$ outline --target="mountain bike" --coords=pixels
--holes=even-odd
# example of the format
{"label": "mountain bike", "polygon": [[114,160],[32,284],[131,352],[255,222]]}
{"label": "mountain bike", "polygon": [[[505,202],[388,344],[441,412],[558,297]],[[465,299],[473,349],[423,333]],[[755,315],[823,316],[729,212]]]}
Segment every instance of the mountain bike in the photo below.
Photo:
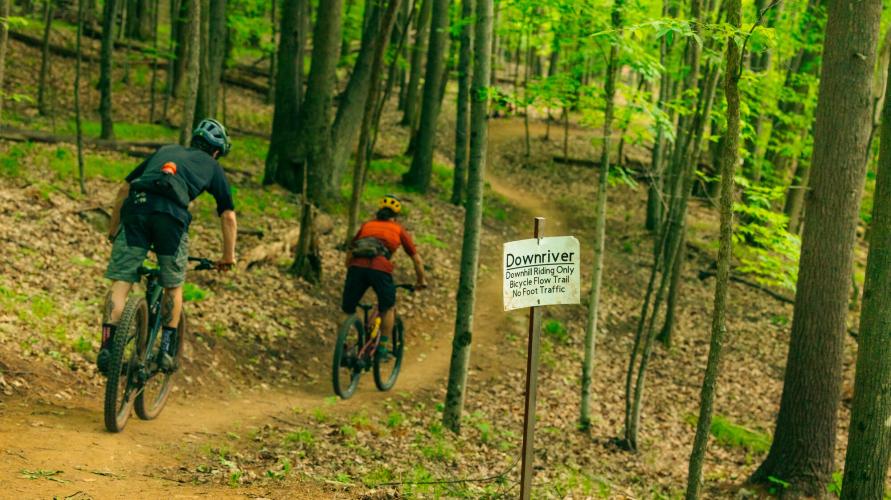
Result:
{"label": "mountain bike", "polygon": [[[111,432],[120,432],[126,424],[133,408],[140,419],[149,420],[156,418],[161,412],[172,388],[171,381],[175,371],[162,371],[157,362],[162,325],[170,320],[170,301],[164,299],[163,288],[160,283],[160,269],[140,266],[138,274],[145,278],[145,295],[128,297],[111,346],[111,359],[109,363],[104,405],[104,419],[107,430]],[[186,331],[185,313],[183,309],[180,316],[174,349],[174,361],[179,360]],[[192,270],[209,270],[215,268],[215,263],[207,259],[190,257],[188,261],[198,263]]]}
{"label": "mountain bike", "polygon": [[[362,310],[362,314],[353,314],[342,323],[338,335],[333,356],[332,379],[335,393],[344,400],[350,398],[356,390],[362,373],[372,370],[376,387],[381,391],[387,391],[393,387],[400,371],[404,350],[404,325],[397,313],[391,337],[383,344],[380,333],[382,319],[375,304],[360,303],[358,307]],[[415,286],[409,284],[403,284],[395,286],[413,293]]]}

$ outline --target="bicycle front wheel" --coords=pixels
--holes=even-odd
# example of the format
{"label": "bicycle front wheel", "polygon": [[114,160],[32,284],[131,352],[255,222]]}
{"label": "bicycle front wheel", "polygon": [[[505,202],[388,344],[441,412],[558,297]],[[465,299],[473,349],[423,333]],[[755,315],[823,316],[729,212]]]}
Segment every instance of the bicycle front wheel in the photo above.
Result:
{"label": "bicycle front wheel", "polygon": [[364,326],[356,315],[351,315],[341,326],[335,346],[332,369],[332,380],[335,393],[344,400],[352,396],[357,387],[361,373],[361,361],[358,356],[360,348],[363,344],[364,332]]}
{"label": "bicycle front wheel", "polygon": [[130,297],[126,304],[116,331],[112,347],[104,403],[104,419],[107,430],[111,432],[121,432],[129,418],[132,407],[133,397],[137,388],[138,354],[138,345],[147,334],[147,320],[148,314],[145,299],[141,297]]}
{"label": "bicycle front wheel", "polygon": [[[150,420],[156,418],[164,408],[172,387],[172,380],[175,373],[167,373],[159,371],[150,375],[144,386],[135,399],[135,410],[138,417],[143,420]],[[181,356],[185,335],[187,330],[184,309],[181,313],[175,343],[175,353],[174,360],[178,363]],[[145,342],[140,344],[140,359],[146,359],[145,353],[148,348],[155,348],[155,346],[147,346],[148,337]]]}
{"label": "bicycle front wheel", "polygon": [[379,350],[375,355],[373,365],[373,371],[375,383],[377,387],[380,391],[386,391],[392,388],[396,381],[401,367],[404,349],[404,327],[401,318],[397,317],[393,329],[391,337],[384,346],[385,350]]}

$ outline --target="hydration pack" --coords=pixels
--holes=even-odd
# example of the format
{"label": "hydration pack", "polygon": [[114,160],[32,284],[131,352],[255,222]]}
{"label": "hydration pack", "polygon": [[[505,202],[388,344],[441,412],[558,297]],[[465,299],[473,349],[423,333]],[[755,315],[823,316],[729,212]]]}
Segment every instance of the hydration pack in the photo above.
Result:
{"label": "hydration pack", "polygon": [[392,254],[390,251],[380,239],[373,237],[367,237],[354,240],[351,249],[352,255],[355,257],[372,258],[379,256],[383,256],[389,259]]}
{"label": "hydration pack", "polygon": [[143,192],[155,194],[166,198],[187,209],[191,200],[188,186],[181,173],[177,173],[177,168],[175,164],[170,168],[173,162],[165,161],[157,155],[151,159],[142,175],[130,183],[131,189],[136,192]]}

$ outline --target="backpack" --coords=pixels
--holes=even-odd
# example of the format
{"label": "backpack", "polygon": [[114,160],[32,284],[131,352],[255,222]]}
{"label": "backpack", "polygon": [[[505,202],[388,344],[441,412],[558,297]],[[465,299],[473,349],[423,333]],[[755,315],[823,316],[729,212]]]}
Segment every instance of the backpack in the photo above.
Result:
{"label": "backpack", "polygon": [[351,252],[354,257],[373,258],[379,256],[383,256],[390,260],[392,254],[390,251],[380,239],[373,237],[366,237],[355,240],[351,247]]}
{"label": "backpack", "polygon": [[164,197],[176,203],[183,208],[187,209],[191,200],[187,183],[180,173],[165,173],[162,169],[167,162],[161,159],[156,156],[150,160],[145,170],[141,176],[130,183],[131,189],[137,192],[144,192],[156,194]]}

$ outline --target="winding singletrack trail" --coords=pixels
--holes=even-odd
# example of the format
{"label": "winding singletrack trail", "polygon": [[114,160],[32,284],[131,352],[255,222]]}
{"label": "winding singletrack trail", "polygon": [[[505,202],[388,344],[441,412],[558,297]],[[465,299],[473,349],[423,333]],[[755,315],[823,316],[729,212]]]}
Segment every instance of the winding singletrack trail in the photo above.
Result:
{"label": "winding singletrack trail", "polygon": [[[0,498],[235,498],[258,497],[317,498],[329,495],[312,485],[302,484],[299,490],[279,491],[272,486],[248,486],[235,489],[213,484],[201,485],[183,484],[160,476],[158,469],[179,467],[193,451],[213,437],[235,429],[260,425],[277,416],[289,414],[294,407],[311,408],[320,406],[331,394],[327,370],[315,383],[296,386],[286,390],[253,389],[241,392],[229,391],[221,395],[207,394],[186,399],[175,391],[164,411],[155,421],[143,422],[133,417],[121,434],[110,434],[103,429],[101,400],[51,401],[47,399],[11,399],[0,403]],[[489,271],[482,273],[477,300],[472,367],[483,377],[490,367],[506,362],[498,356],[497,345],[505,330],[511,327],[502,309],[500,267],[501,247],[482,248],[482,261]],[[409,326],[409,350],[395,390],[410,393],[443,388],[449,368],[452,323]],[[528,229],[510,235],[509,239],[531,238],[532,216],[546,216],[545,234],[558,234],[567,228],[561,214],[523,186],[514,186],[498,175],[497,152],[504,144],[523,136],[522,120],[490,120],[488,180],[493,190],[530,216]],[[360,389],[353,398],[330,407],[330,412],[350,412],[381,405],[383,401],[369,377],[363,377]],[[425,343],[410,333],[430,326],[431,341]],[[529,124],[533,134],[543,133],[544,125]],[[320,359],[328,359],[330,353],[318,352]]]}

